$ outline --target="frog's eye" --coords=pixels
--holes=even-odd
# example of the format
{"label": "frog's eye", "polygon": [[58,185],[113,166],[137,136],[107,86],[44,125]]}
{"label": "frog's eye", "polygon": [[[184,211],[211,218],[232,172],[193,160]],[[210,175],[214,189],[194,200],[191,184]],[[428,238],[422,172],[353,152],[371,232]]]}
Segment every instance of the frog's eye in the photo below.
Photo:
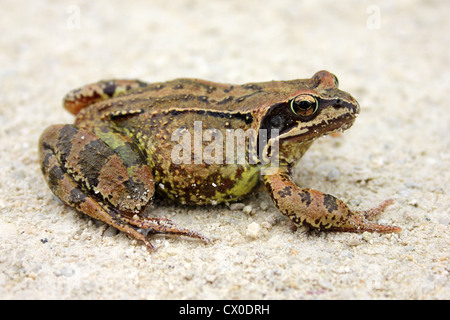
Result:
{"label": "frog's eye", "polygon": [[339,86],[339,81],[337,77],[333,74],[334,82],[337,89]]}
{"label": "frog's eye", "polygon": [[318,102],[316,98],[308,94],[301,94],[292,99],[291,102],[291,110],[297,115],[303,117],[309,116],[315,113],[318,109]]}

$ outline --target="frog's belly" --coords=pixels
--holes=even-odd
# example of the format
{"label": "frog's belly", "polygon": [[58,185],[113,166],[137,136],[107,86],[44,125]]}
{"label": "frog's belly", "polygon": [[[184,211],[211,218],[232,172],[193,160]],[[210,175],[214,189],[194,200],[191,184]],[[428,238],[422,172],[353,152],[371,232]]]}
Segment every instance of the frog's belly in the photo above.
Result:
{"label": "frog's belly", "polygon": [[260,170],[257,166],[243,165],[238,165],[234,164],[230,165],[197,165],[193,164],[185,165],[178,165],[170,164],[169,168],[162,168],[157,166],[154,168],[156,193],[160,196],[167,197],[184,204],[192,204],[196,205],[207,204],[216,204],[238,200],[251,192],[258,183],[260,174]]}

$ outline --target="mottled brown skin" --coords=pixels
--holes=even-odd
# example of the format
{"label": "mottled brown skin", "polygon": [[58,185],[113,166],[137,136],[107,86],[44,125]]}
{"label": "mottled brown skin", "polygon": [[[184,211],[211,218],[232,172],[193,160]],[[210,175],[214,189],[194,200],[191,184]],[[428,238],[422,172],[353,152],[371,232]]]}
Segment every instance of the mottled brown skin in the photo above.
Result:
{"label": "mottled brown skin", "polygon": [[[300,188],[291,179],[291,169],[318,137],[350,127],[359,111],[359,105],[353,97],[337,88],[337,77],[326,71],[320,71],[310,79],[230,85],[194,79],[179,79],[162,83],[149,84],[134,80],[101,81],[70,92],[64,99],[64,106],[76,116],[75,125],[53,125],[46,129],[40,138],[39,149],[42,171],[52,192],[65,203],[94,218],[105,222],[145,243],[149,249],[154,249],[147,237],[147,233],[170,233],[198,238],[208,242],[207,238],[196,232],[176,226],[173,222],[165,218],[146,217],[144,213],[155,197],[167,198],[189,205],[214,204],[235,201],[251,193],[261,178],[278,208],[297,225],[306,225],[321,229],[359,232],[364,231],[399,232],[400,228],[372,223],[368,219],[381,212],[391,201],[385,201],[379,207],[363,212],[353,212],[340,200],[316,190]],[[225,138],[227,129],[256,129],[278,129],[280,134],[263,145],[264,154],[270,155],[276,139],[279,143],[279,166],[273,169],[259,163],[207,163],[196,158],[194,153],[187,155],[191,163],[174,164],[170,154],[179,142],[171,139],[173,132],[181,127],[193,133],[196,121],[202,121],[203,130],[218,129]],[[206,148],[210,142],[202,141],[200,147]],[[199,144],[192,134],[191,145]]]}

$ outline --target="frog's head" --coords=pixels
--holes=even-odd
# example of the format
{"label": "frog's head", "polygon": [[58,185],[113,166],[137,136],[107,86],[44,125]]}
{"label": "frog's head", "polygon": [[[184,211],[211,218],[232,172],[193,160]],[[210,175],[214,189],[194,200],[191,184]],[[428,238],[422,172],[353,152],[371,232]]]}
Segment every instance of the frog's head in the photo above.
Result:
{"label": "frog's head", "polygon": [[[311,79],[299,80],[299,89],[294,88],[287,98],[270,106],[261,120],[259,129],[267,129],[269,139],[263,154],[270,154],[270,147],[277,138],[281,160],[289,163],[299,159],[313,141],[321,136],[349,128],[353,123],[360,110],[358,102],[349,94],[338,89],[338,78],[327,71],[318,71]],[[275,128],[279,133],[277,137],[270,138],[270,133]]]}

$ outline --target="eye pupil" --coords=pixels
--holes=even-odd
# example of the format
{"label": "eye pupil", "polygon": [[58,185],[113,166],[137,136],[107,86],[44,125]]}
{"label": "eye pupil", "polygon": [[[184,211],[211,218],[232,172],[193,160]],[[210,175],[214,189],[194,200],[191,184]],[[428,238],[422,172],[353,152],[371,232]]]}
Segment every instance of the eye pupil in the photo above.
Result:
{"label": "eye pupil", "polygon": [[301,101],[296,103],[297,107],[303,110],[308,110],[310,107],[311,109],[312,103],[308,101]]}

